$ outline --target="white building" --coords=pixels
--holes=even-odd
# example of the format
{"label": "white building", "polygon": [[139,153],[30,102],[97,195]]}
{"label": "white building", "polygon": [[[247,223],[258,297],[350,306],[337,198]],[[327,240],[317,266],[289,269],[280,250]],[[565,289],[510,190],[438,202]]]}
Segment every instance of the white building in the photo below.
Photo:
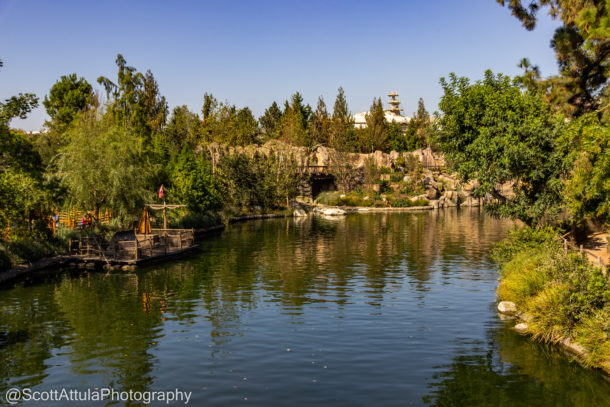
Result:
{"label": "white building", "polygon": [[[400,101],[396,99],[398,95],[398,93],[394,91],[387,94],[391,98],[389,102],[391,108],[384,110],[386,122],[390,123],[394,122],[400,125],[404,132],[410,119],[410,118],[401,115],[400,113],[402,109],[399,107]],[[361,112],[352,116],[354,120],[356,128],[367,128],[366,116],[370,112]]]}

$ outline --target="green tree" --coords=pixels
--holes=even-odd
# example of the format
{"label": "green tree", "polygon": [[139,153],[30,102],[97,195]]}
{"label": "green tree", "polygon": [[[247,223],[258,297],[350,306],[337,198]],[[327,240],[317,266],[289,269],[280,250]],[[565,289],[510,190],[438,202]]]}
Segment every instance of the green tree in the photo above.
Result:
{"label": "green tree", "polygon": [[94,211],[94,220],[99,221],[99,208],[108,207],[123,220],[126,216],[137,215],[151,191],[150,177],[155,171],[153,165],[144,161],[137,148],[138,138],[127,126],[117,121],[111,113],[103,115],[98,109],[92,109],[80,115],[69,131],[70,143],[61,152],[57,159],[57,174],[68,191],[68,200],[70,204],[85,209]]}
{"label": "green tree", "polygon": [[198,115],[190,111],[186,105],[174,107],[166,128],[162,132],[160,137],[162,146],[158,147],[164,152],[165,157],[179,153],[185,145],[193,150],[201,137],[201,129]]}
{"label": "green tree", "polygon": [[536,25],[538,11],[547,5],[552,18],[561,20],[562,24],[555,32],[550,46],[555,50],[560,70],[560,77],[553,77],[545,81],[544,87],[552,94],[555,102],[570,105],[572,109],[562,109],[576,116],[593,111],[608,103],[608,80],[610,73],[610,9],[607,0],[533,0],[526,3],[522,0],[497,0],[500,4],[508,6],[514,16],[520,20],[526,29],[533,30]]}
{"label": "green tree", "polygon": [[176,198],[177,202],[186,204],[189,210],[193,212],[200,213],[221,208],[222,204],[219,192],[209,164],[202,154],[196,159],[191,149],[186,145],[182,151],[174,160],[171,166],[171,196]]}
{"label": "green tree", "polygon": [[45,97],[43,104],[51,120],[46,123],[47,127],[52,128],[60,132],[70,125],[78,113],[89,107],[93,100],[93,93],[92,86],[83,78],[78,78],[74,72],[73,74],[63,76],[52,86],[48,96]]}
{"label": "green tree", "polygon": [[300,93],[296,92],[291,98],[290,103],[286,102],[280,128],[280,137],[284,142],[299,146],[311,146],[311,141],[307,129],[308,120],[311,113],[311,107],[303,105],[303,99]]}
{"label": "green tree", "polygon": [[328,145],[332,148],[343,151],[356,151],[355,140],[354,123],[348,108],[347,101],[342,87],[339,87],[337,96],[335,100],[330,128]]}
{"label": "green tree", "polygon": [[49,207],[49,202],[51,197],[50,188],[43,178],[42,173],[43,168],[41,159],[33,144],[24,135],[9,129],[9,123],[14,117],[25,118],[30,111],[38,105],[38,98],[32,94],[20,94],[0,102],[0,237],[1,239],[10,226],[15,226],[12,235],[18,237],[22,234],[31,234],[35,222],[44,229],[46,223],[44,217]]}
{"label": "green tree", "polygon": [[[572,146],[571,161],[574,165],[571,175],[566,184],[567,205],[570,213],[574,215],[576,222],[580,223],[584,218],[592,218],[610,225],[610,128],[601,124],[596,115],[588,114],[571,123],[566,133],[565,142]],[[577,148],[573,148],[576,144]]]}
{"label": "green tree", "polygon": [[[480,182],[479,196],[487,194],[500,202],[487,208],[492,212],[499,215],[520,219],[530,225],[550,220],[559,212],[562,202],[561,180],[566,174],[566,152],[558,139],[565,125],[562,117],[555,115],[540,93],[528,91],[524,92],[508,77],[501,74],[495,75],[488,69],[484,79],[473,84],[466,78],[451,74],[449,80],[440,78],[444,93],[438,106],[443,113],[438,119],[436,140],[440,149],[445,152],[447,161],[463,180],[476,179]],[[499,186],[506,182],[514,182],[514,196],[504,196]]]}
{"label": "green tree", "polygon": [[323,97],[320,96],[317,103],[316,109],[312,115],[312,119],[309,123],[309,132],[312,145],[321,144],[327,145],[328,141],[330,124],[331,124],[328,112]]}
{"label": "green tree", "polygon": [[405,133],[402,129],[401,125],[394,122],[388,124],[387,132],[388,146],[388,151],[398,151],[396,152],[413,151],[409,148],[412,147],[407,143],[407,139]]}
{"label": "green tree", "polygon": [[266,109],[263,115],[259,118],[259,122],[261,127],[264,134],[267,138],[277,138],[279,135],[279,131],[283,112],[275,101],[274,101],[270,107]]}
{"label": "green tree", "polygon": [[259,130],[257,122],[249,108],[245,107],[237,111],[232,124],[232,129],[229,144],[234,145],[246,145],[253,144],[257,142]]}
{"label": "green tree", "polygon": [[429,139],[431,131],[431,123],[430,116],[425,107],[423,100],[420,98],[418,102],[418,107],[417,111],[409,122],[405,134],[406,151],[410,151],[427,147],[430,144]]}
{"label": "green tree", "polygon": [[369,112],[366,116],[366,120],[367,126],[365,130],[362,134],[364,136],[361,142],[362,148],[362,152],[366,153],[370,153],[378,150],[385,151],[387,148],[388,128],[388,124],[385,118],[385,114],[380,97],[376,99],[374,99]]}
{"label": "green tree", "polygon": [[108,110],[114,117],[116,122],[129,127],[131,132],[138,136],[141,151],[145,150],[150,142],[153,134],[158,133],[165,124],[168,110],[167,103],[164,97],[160,95],[157,82],[150,70],[143,74],[137,71],[134,67],[128,66],[122,55],[118,54],[116,61],[118,71],[116,84],[106,77],[100,76],[97,81],[104,86],[108,100]]}

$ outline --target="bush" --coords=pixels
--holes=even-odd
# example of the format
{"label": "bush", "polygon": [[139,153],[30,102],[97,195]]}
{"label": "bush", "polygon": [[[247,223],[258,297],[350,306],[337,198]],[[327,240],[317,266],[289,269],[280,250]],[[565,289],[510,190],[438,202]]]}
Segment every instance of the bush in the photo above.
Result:
{"label": "bush", "polygon": [[391,174],[391,172],[392,172],[390,168],[384,166],[380,166],[379,169],[379,173],[382,174]]}
{"label": "bush", "polygon": [[556,231],[552,228],[548,227],[539,229],[526,226],[522,227],[516,227],[509,231],[508,237],[493,248],[491,252],[492,259],[501,267],[508,262],[519,252],[528,249],[533,249],[541,247],[546,247],[550,249],[560,247],[560,240]]}
{"label": "bush", "polygon": [[38,260],[42,258],[53,254],[52,248],[29,239],[24,239],[15,241],[4,244],[4,250],[10,259],[11,263],[14,264],[30,263]]}
{"label": "bush", "polygon": [[211,227],[222,223],[222,219],[219,214],[210,212],[204,213],[197,213],[189,212],[170,225],[173,227],[184,229],[201,229]]}
{"label": "bush", "polygon": [[7,253],[0,249],[0,272],[6,271],[12,267],[12,263],[10,258]]}
{"label": "bush", "polygon": [[399,172],[395,172],[395,173],[390,174],[390,181],[393,182],[401,182],[404,176],[403,174]]}

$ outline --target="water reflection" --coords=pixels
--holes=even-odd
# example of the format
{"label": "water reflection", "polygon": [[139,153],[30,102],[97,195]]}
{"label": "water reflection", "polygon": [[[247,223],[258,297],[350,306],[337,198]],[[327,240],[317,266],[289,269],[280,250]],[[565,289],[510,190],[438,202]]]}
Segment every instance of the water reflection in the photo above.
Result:
{"label": "water reflection", "polygon": [[473,209],[409,214],[363,214],[334,219],[319,218],[287,219],[232,225],[223,235],[201,239],[202,255],[129,273],[45,273],[0,291],[0,393],[13,386],[47,389],[68,385],[80,388],[108,386],[124,390],[157,390],[179,387],[193,392],[194,405],[228,405],[248,399],[255,405],[270,405],[289,398],[292,404],[367,405],[545,405],[545,399],[559,405],[595,405],[610,399],[607,385],[594,373],[582,370],[560,354],[530,342],[505,329],[492,310],[497,275],[486,256],[492,243],[502,238],[511,223],[490,218]]}

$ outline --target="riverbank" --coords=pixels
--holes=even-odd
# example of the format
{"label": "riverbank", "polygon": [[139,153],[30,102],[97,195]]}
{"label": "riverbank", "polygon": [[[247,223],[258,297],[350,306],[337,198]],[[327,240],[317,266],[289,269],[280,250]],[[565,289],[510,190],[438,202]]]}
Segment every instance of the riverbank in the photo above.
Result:
{"label": "riverbank", "polygon": [[515,317],[515,329],[537,341],[555,344],[572,353],[580,363],[587,367],[598,368],[610,375],[610,285],[604,268],[591,263],[585,254],[572,250],[567,250],[559,236],[551,229],[538,230],[524,227],[512,231],[507,239],[494,250],[493,255],[500,266],[501,278],[497,290],[497,295],[500,302],[498,311]]}

